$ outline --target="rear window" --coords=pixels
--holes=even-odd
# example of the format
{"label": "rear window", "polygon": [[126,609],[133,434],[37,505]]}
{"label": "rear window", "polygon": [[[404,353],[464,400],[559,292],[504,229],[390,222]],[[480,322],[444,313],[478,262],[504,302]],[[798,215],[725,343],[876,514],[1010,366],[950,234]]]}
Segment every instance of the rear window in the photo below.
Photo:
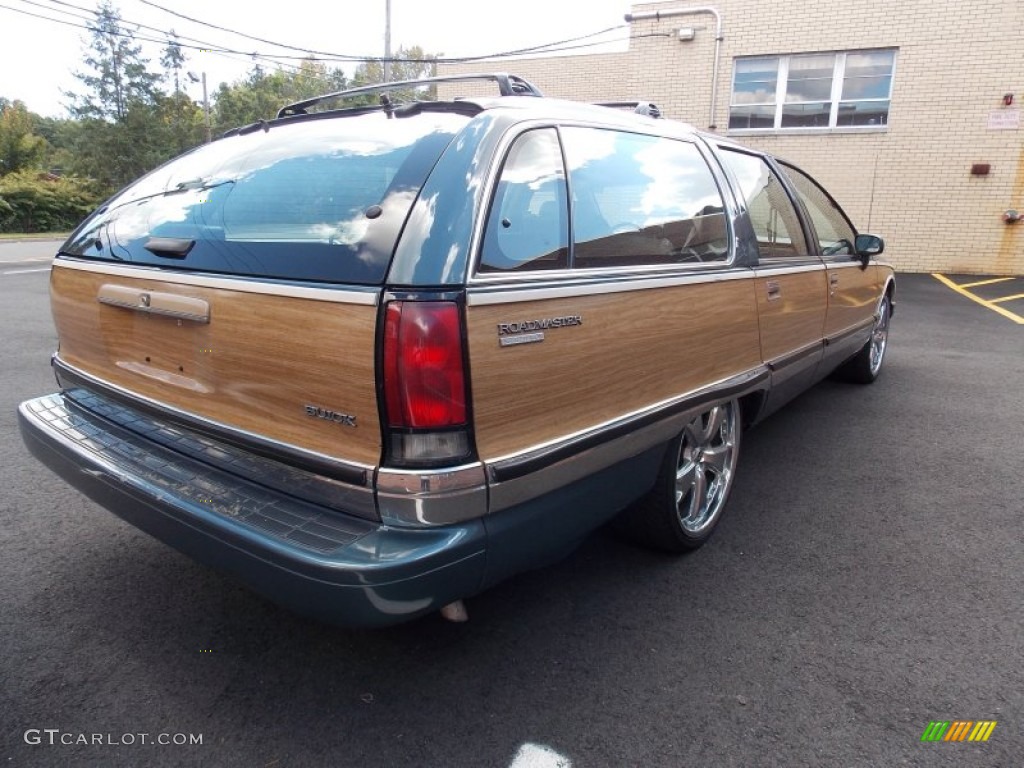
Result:
{"label": "rear window", "polygon": [[227,138],[199,148],[163,166],[121,191],[109,204],[86,220],[62,248],[62,253],[94,259],[147,264],[165,268],[286,279],[368,284],[382,284],[398,234],[428,174],[454,136],[469,120],[463,115],[436,113],[389,119],[382,112],[365,115],[305,121]]}

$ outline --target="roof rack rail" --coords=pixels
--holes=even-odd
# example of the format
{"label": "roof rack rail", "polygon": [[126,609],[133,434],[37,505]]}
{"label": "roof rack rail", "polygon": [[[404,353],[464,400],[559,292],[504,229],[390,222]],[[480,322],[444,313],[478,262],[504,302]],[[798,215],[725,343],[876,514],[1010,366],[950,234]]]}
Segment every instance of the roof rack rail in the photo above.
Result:
{"label": "roof rack rail", "polygon": [[284,106],[278,112],[277,117],[281,118],[289,116],[306,114],[306,109],[327,100],[346,98],[372,93],[382,93],[403,88],[437,83],[471,81],[483,80],[497,82],[500,96],[515,96],[519,95],[539,97],[543,95],[534,85],[520,76],[504,73],[478,73],[441,76],[428,78],[374,84],[326,94]]}
{"label": "roof rack rail", "polygon": [[661,110],[654,104],[649,102],[629,101],[622,101],[620,102],[596,102],[595,106],[611,107],[609,108],[631,109],[638,114],[655,118],[661,118]]}

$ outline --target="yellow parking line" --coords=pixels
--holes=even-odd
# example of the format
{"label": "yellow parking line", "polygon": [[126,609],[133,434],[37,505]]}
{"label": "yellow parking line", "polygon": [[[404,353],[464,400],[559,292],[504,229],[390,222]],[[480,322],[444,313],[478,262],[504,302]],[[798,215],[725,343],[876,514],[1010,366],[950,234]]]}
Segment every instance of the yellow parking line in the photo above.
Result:
{"label": "yellow parking line", "polygon": [[1024,325],[1024,318],[990,301],[981,298],[973,294],[941,274],[934,272],[932,276],[948,287],[975,302],[1009,319],[1018,324]]}
{"label": "yellow parking line", "polygon": [[994,278],[963,284],[959,284],[961,288],[970,288],[1017,279],[1014,277],[998,277],[1000,278]]}
{"label": "yellow parking line", "polygon": [[1010,301],[1018,299],[1024,298],[1024,293],[1020,293],[1018,294],[997,298],[989,300],[993,303],[998,303]]}

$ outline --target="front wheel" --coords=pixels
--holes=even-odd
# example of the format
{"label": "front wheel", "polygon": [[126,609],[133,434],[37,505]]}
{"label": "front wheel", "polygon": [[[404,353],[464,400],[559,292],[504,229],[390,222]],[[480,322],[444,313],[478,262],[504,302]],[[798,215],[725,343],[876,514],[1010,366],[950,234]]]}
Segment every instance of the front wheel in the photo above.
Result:
{"label": "front wheel", "polygon": [[838,369],[837,374],[844,380],[856,383],[867,384],[874,382],[881,370],[887,346],[889,328],[892,311],[889,295],[884,294],[879,304],[876,320],[869,339],[857,354]]}
{"label": "front wheel", "polygon": [[698,548],[709,538],[717,524],[733,484],[739,452],[741,429],[741,414],[738,400],[733,400],[714,407],[695,416],[668,446],[654,487],[648,495],[623,513],[617,527],[629,537],[646,546],[674,552],[684,552]]}

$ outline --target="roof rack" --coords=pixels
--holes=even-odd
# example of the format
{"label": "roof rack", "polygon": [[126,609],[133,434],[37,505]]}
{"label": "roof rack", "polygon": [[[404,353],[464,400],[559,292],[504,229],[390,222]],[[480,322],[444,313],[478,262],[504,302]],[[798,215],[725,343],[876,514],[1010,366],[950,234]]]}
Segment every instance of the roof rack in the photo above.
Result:
{"label": "roof rack", "polygon": [[[479,73],[441,76],[421,79],[389,82],[359,87],[326,94],[284,106],[278,111],[277,118],[306,114],[307,108],[327,100],[347,98],[370,93],[383,93],[393,90],[436,83],[474,81],[482,80],[497,82],[500,96],[534,96],[539,97],[543,95],[537,88],[525,79],[515,75],[504,73]],[[382,99],[382,103],[390,103],[390,100]]]}
{"label": "roof rack", "polygon": [[661,118],[661,112],[659,108],[652,103],[647,102],[629,101],[623,101],[621,102],[595,102],[596,106],[625,109],[631,109],[638,114],[654,118]]}

